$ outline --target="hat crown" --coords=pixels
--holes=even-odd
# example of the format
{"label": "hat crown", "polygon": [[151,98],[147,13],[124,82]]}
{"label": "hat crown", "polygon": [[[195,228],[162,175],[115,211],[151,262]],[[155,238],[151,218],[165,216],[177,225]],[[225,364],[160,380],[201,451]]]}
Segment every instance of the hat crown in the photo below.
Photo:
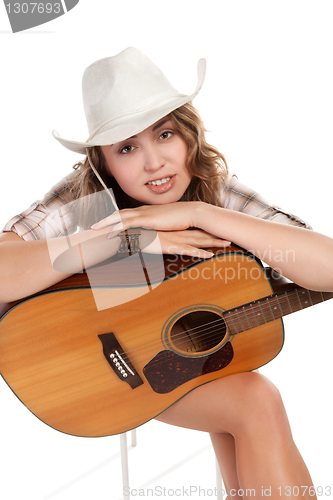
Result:
{"label": "hat crown", "polygon": [[130,47],[115,56],[102,59],[95,62],[84,71],[82,82],[82,92],[84,108],[90,136],[107,122],[121,115],[136,113],[148,107],[152,102],[174,96],[181,96],[171,84],[159,68],[147,57],[137,49]]}
{"label": "hat crown", "polygon": [[197,68],[198,78],[196,89],[190,95],[180,94],[153,62],[137,49],[131,47],[124,50],[115,56],[101,59],[90,65],[84,72],[82,82],[82,93],[84,108],[90,137],[84,142],[64,139],[54,130],[53,135],[63,146],[73,151],[86,154],[87,148],[112,144],[122,141],[141,132],[162,118],[181,106],[191,101],[198,93],[202,87],[205,75],[206,64],[205,59],[199,59]]}

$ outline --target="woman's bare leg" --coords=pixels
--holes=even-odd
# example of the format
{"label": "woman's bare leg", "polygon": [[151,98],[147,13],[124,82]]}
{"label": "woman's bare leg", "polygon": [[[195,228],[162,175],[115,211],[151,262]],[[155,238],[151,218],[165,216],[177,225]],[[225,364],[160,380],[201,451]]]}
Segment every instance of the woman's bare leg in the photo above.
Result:
{"label": "woman's bare leg", "polygon": [[236,500],[240,500],[243,498],[237,493],[241,490],[238,477],[236,453],[235,440],[231,434],[227,433],[211,433],[210,435],[217,460],[218,461],[225,489],[229,496]]}
{"label": "woman's bare leg", "polygon": [[[288,420],[280,394],[274,385],[263,375],[256,373],[244,373],[223,378],[199,387],[188,394],[159,416],[158,420],[175,425],[209,432],[211,437],[222,472],[227,490],[237,486],[244,491],[248,490],[247,498],[251,494],[257,498],[268,498],[272,500],[298,498],[307,499],[304,488],[312,486],[311,478],[293,440]],[[224,445],[232,453],[229,460]],[[234,452],[232,447],[233,443],[231,437],[234,439]]]}

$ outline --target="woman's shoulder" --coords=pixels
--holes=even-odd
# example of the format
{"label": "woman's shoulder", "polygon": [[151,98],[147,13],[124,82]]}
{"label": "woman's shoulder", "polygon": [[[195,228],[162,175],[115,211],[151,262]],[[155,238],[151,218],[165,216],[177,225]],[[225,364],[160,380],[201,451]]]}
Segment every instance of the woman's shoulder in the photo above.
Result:
{"label": "woman's shoulder", "polygon": [[239,181],[237,175],[234,173],[229,173],[220,191],[220,202],[222,207],[231,210],[242,212],[252,216],[264,219],[311,229],[310,225],[299,217],[270,202],[255,190]]}
{"label": "woman's shoulder", "polygon": [[17,234],[22,238],[26,240],[35,240],[58,236],[71,233],[76,228],[76,224],[74,215],[70,208],[70,204],[74,199],[71,190],[71,185],[77,174],[73,172],[62,179],[53,186],[41,199],[34,202],[27,208],[20,213],[11,218],[5,225],[2,230],[4,232],[11,231]]}
{"label": "woman's shoulder", "polygon": [[244,211],[244,209],[249,200],[255,198],[258,194],[254,190],[247,186],[243,184],[238,180],[238,176],[234,173],[229,171],[227,176],[224,181],[220,193],[220,201],[222,206],[231,210]]}
{"label": "woman's shoulder", "polygon": [[42,199],[35,203],[44,204],[44,206],[48,206],[54,202],[64,203],[68,203],[74,200],[71,188],[72,188],[73,182],[78,175],[76,170],[63,178],[54,185],[51,188],[44,196]]}

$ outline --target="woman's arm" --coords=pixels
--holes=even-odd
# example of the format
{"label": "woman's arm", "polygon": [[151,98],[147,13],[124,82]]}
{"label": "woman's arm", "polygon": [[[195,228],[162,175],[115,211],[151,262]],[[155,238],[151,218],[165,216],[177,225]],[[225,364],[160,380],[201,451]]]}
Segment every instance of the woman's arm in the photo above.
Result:
{"label": "woman's arm", "polygon": [[220,238],[230,241],[250,251],[271,267],[301,286],[311,289],[325,291],[333,291],[333,239],[318,233],[297,227],[264,220],[242,213],[217,207],[200,202],[181,202],[168,205],[145,206],[130,210],[124,210],[113,214],[92,227],[99,230],[110,224],[118,223],[113,229],[112,233],[116,235],[119,230],[130,227],[148,227],[163,231],[183,230],[192,227],[197,227]]}
{"label": "woman's arm", "polygon": [[319,233],[294,226],[265,220],[250,216],[242,213],[211,206],[200,206],[196,211],[196,218],[200,228],[203,224],[206,229],[212,231],[219,236],[223,235],[239,246],[247,249],[271,267],[292,281],[308,289],[324,291],[333,291],[333,239]]}
{"label": "woman's arm", "polygon": [[[42,290],[80,271],[105,260],[116,254],[120,244],[120,238],[116,237],[112,239],[107,238],[110,231],[110,226],[98,231],[89,230],[65,237],[54,238],[46,240],[26,241],[13,232],[6,232],[0,235],[0,302],[9,302],[17,300]],[[159,252],[177,254],[183,253],[187,255],[208,258],[212,254],[201,248],[213,247],[224,247],[230,244],[203,231],[185,231],[163,232],[159,233],[159,241],[154,240],[155,232],[143,230],[141,238],[142,247],[147,247],[147,251],[151,253]],[[153,238],[153,243],[149,245]]]}
{"label": "woman's arm", "polygon": [[[73,274],[82,270],[82,262],[79,244],[84,251],[84,267],[89,267],[110,257],[117,252],[119,245],[119,237],[112,241],[107,239],[107,230],[101,230],[96,233],[90,230],[67,237],[61,237],[48,240],[25,241],[13,232],[7,232],[0,235],[0,302],[10,302],[30,295],[46,288],[64,279]],[[54,267],[54,264],[58,260],[59,264]]]}

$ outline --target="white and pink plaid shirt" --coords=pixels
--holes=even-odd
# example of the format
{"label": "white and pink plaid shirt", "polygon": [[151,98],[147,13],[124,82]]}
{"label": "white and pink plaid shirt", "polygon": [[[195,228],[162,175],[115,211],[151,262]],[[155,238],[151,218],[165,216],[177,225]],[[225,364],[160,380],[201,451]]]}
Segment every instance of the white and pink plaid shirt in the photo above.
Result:
{"label": "white and pink plaid shirt", "polygon": [[[6,224],[2,230],[3,232],[12,231],[16,233],[25,240],[38,240],[47,238],[63,236],[75,232],[78,226],[75,216],[69,204],[73,199],[70,192],[68,181],[71,176],[64,178],[57,184],[45,195],[43,199],[34,203],[27,209],[20,214],[15,216]],[[239,182],[237,176],[230,173],[221,192],[221,203],[224,208],[241,212],[260,218],[310,229],[309,225],[294,215],[268,203],[263,197],[251,189]]]}

